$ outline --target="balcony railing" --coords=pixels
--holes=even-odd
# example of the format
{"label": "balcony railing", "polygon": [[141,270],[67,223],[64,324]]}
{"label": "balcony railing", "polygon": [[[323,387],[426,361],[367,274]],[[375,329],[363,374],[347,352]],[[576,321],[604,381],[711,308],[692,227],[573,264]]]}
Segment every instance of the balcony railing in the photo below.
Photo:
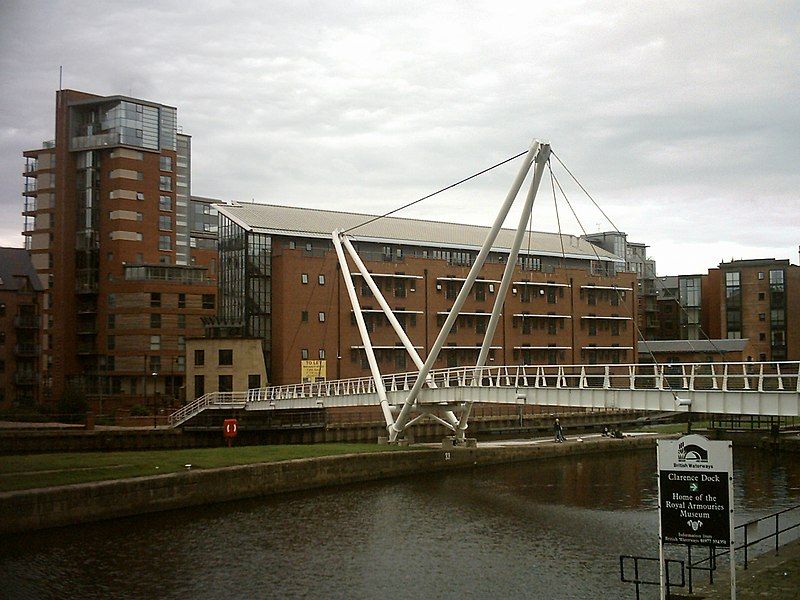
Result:
{"label": "balcony railing", "polygon": [[24,315],[14,317],[14,327],[24,329],[39,329],[41,322],[40,316]]}
{"label": "balcony railing", "polygon": [[37,190],[37,181],[34,179],[29,179],[24,183],[23,195],[35,194]]}
{"label": "balcony railing", "polygon": [[24,175],[28,175],[33,173],[38,170],[38,161],[35,159],[29,159],[25,161],[24,170]]}
{"label": "balcony railing", "polygon": [[15,355],[20,356],[26,357],[31,356],[35,356],[39,355],[41,348],[38,344],[17,344],[14,348]]}
{"label": "balcony railing", "polygon": [[13,377],[13,381],[15,385],[22,386],[30,386],[37,385],[39,380],[39,376],[37,373],[29,372],[16,372]]}
{"label": "balcony railing", "polygon": [[121,143],[121,135],[117,132],[111,133],[73,137],[70,142],[70,151],[76,151],[117,145]]}

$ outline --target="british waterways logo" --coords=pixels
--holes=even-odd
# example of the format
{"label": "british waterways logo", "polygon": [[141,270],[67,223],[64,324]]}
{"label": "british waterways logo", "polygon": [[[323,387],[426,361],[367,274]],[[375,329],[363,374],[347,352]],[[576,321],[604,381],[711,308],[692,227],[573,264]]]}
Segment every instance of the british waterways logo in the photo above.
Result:
{"label": "british waterways logo", "polygon": [[708,462],[708,451],[704,448],[696,444],[685,444],[684,442],[680,442],[678,448],[678,462],[683,463],[691,462],[700,463],[704,463]]}

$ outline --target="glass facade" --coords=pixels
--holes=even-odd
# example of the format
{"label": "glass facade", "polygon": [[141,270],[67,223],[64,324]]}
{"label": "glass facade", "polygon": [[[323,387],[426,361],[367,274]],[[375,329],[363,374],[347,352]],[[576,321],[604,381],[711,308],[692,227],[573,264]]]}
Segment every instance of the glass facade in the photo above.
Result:
{"label": "glass facade", "polygon": [[786,305],[785,274],[783,269],[774,269],[769,271],[770,307],[770,339],[772,360],[785,360],[787,356],[786,333]]}
{"label": "glass facade", "polygon": [[177,110],[171,107],[150,105],[129,100],[121,100],[75,107],[71,121],[71,150],[78,150],[120,144],[157,151],[162,150],[176,151],[177,119]]}
{"label": "glass facade", "polygon": [[221,319],[231,325],[238,324],[241,328],[243,335],[261,338],[264,347],[265,355],[268,365],[271,342],[271,236],[247,231],[223,215],[219,215],[219,305],[218,314]]}

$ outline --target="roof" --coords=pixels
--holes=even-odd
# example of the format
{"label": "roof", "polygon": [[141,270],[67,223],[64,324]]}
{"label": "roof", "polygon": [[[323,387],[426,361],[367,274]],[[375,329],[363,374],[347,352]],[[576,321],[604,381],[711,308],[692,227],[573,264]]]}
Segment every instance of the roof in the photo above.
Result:
{"label": "roof", "polygon": [[[267,204],[245,203],[221,203],[216,206],[220,212],[249,231],[279,235],[329,238],[334,230],[346,230],[357,226],[377,215]],[[358,228],[350,236],[355,240],[380,242],[391,241],[399,243],[457,249],[480,249],[490,228],[483,226],[393,217],[384,217]],[[624,263],[623,259],[585,240],[573,235],[562,235],[565,256],[569,258],[588,259]],[[562,257],[561,242],[558,233],[532,232],[530,243],[531,254]],[[495,251],[510,251],[515,233],[514,229],[501,229],[493,247]],[[527,254],[528,241],[526,235],[520,253]],[[196,198],[201,201],[209,200],[204,198]]]}
{"label": "roof", "polygon": [[734,352],[739,352],[743,351],[749,339],[716,339],[712,340],[662,340],[638,341],[638,352],[646,354],[650,352],[657,353],[674,353],[697,352],[707,353]]}
{"label": "roof", "polygon": [[0,290],[6,290],[15,291],[21,288],[19,278],[28,278],[31,288],[37,291],[42,291],[43,287],[37,274],[31,262],[28,252],[23,248],[14,248],[0,247]]}

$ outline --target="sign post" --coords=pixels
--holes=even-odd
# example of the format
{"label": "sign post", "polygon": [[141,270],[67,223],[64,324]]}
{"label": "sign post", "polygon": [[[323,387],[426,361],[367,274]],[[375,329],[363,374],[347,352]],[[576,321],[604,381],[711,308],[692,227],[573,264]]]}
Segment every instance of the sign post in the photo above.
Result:
{"label": "sign post", "polygon": [[734,552],[732,447],[730,441],[711,441],[700,435],[688,435],[676,440],[661,440],[657,441],[659,504],[659,543],[661,598],[665,599],[664,544],[671,543],[677,544],[725,547],[729,548],[731,598],[735,600],[735,561]]}

